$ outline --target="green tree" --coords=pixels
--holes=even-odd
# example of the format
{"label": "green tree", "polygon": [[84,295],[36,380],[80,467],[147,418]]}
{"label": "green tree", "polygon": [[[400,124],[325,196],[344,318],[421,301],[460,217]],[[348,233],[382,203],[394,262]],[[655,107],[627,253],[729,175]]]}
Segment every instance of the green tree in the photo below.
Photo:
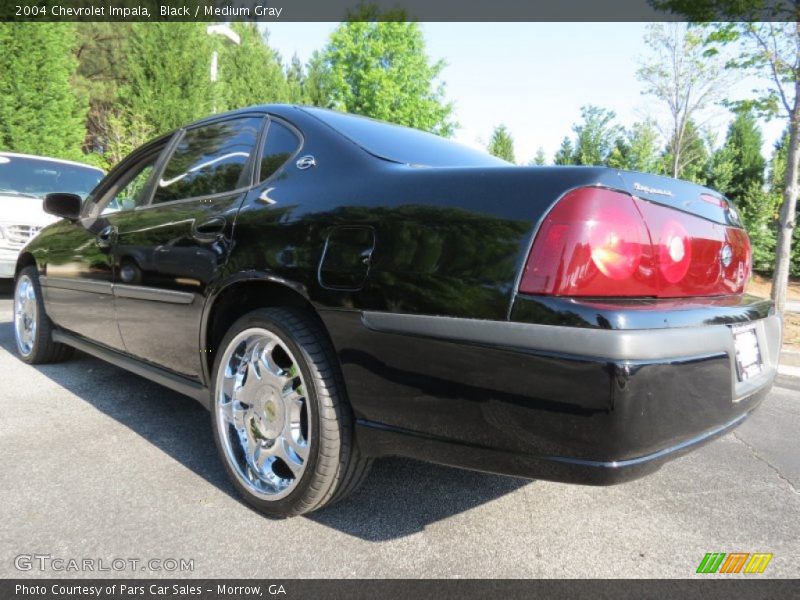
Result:
{"label": "green tree", "polygon": [[777,232],[778,214],[782,196],[768,191],[759,186],[754,186],[745,192],[746,203],[740,203],[739,211],[751,241],[754,270],[763,273],[772,273],[774,268],[774,262],[777,239]]}
{"label": "green tree", "polygon": [[543,147],[539,146],[535,155],[531,162],[532,165],[543,166],[547,164],[547,160],[545,152]]}
{"label": "green tree", "polygon": [[126,23],[92,22],[77,22],[78,44],[75,54],[78,60],[78,67],[73,86],[78,94],[87,98],[89,107],[86,117],[86,138],[83,147],[105,167],[113,166],[115,161],[110,160],[107,151],[110,138],[124,137],[123,131],[117,127],[111,132],[112,120],[118,125],[118,99],[119,89],[125,80],[127,57],[126,43],[129,36],[130,26]]}
{"label": "green tree", "polygon": [[636,122],[628,134],[628,140],[630,149],[627,169],[651,173],[660,173],[660,163],[659,156],[661,148],[659,133],[653,121]]}
{"label": "green tree", "polygon": [[103,165],[109,168],[114,166],[134,150],[155,137],[153,128],[143,117],[124,108],[114,108],[106,112],[103,131],[103,142],[102,153],[94,155],[100,157]]}
{"label": "green tree", "polygon": [[723,65],[719,59],[705,56],[702,36],[688,28],[686,24],[673,23],[669,24],[657,23],[649,26],[645,41],[652,53],[647,61],[643,62],[637,72],[638,79],[646,85],[643,93],[654,97],[665,105],[670,115],[670,120],[667,128],[669,168],[666,172],[675,177],[686,177],[686,170],[696,175],[698,165],[693,162],[696,157],[687,152],[687,147],[696,141],[690,128],[690,122],[697,122],[699,113],[718,100],[723,89]]}
{"label": "green tree", "polygon": [[501,124],[494,129],[490,142],[487,148],[488,152],[492,155],[498,157],[511,163],[515,163],[514,146],[513,139],[505,125]]}
{"label": "green tree", "polygon": [[573,156],[574,164],[583,165],[601,165],[606,164],[615,142],[621,132],[621,128],[613,123],[616,115],[613,111],[590,105],[581,108],[582,122],[572,126],[576,136]]}
{"label": "green tree", "polygon": [[[735,149],[732,146],[725,144],[712,153],[708,162],[707,173],[707,184],[711,187],[728,196],[732,197],[730,190],[732,189],[736,171],[737,170]],[[738,203],[738,198],[734,198],[734,200]]]}
{"label": "green tree", "polygon": [[630,158],[630,147],[626,138],[624,135],[620,135],[615,140],[611,151],[606,159],[606,163],[609,167],[621,169],[628,169],[628,165]]}
{"label": "green tree", "polygon": [[615,168],[651,173],[659,173],[663,171],[659,145],[659,135],[653,121],[636,122],[631,129],[625,132],[624,136],[618,137],[608,159],[608,165]]}
{"label": "green tree", "polygon": [[764,181],[764,173],[766,162],[761,153],[763,138],[755,116],[751,110],[744,109],[736,111],[736,116],[730,125],[727,134],[725,145],[729,150],[734,162],[734,170],[729,189],[726,193],[735,199],[746,197],[746,192],[752,188],[762,186]]}
{"label": "green tree", "polygon": [[133,114],[157,135],[168,131],[212,113],[212,93],[209,73],[212,48],[211,36],[206,35],[204,23],[192,23],[139,22],[132,23],[127,48],[128,55],[126,80],[119,90],[120,118],[128,118]]}
{"label": "green tree", "polygon": [[565,137],[554,157],[554,165],[575,165],[574,154],[574,149],[571,141],[569,137]]}
{"label": "green tree", "polygon": [[74,159],[82,158],[81,148],[85,135],[85,118],[87,107],[84,95],[76,95],[71,86],[78,64],[73,52],[77,41],[76,26],[71,23],[14,23],[0,23],[0,148],[27,153]]}
{"label": "green tree", "polygon": [[245,22],[236,22],[231,27],[240,37],[240,45],[224,43],[219,39],[212,39],[219,53],[219,72],[215,94],[219,98],[218,111],[230,110],[258,104],[287,102],[291,97],[282,66],[276,53],[268,44],[267,34],[258,28],[257,23]]}
{"label": "green tree", "polygon": [[303,65],[295,53],[286,69],[286,78],[288,90],[289,102],[295,104],[306,104],[311,103],[307,89],[307,77]]}
{"label": "green tree", "polygon": [[[702,133],[693,120],[685,122],[679,148],[676,150],[671,140],[668,144],[662,157],[663,172],[671,174],[677,163],[679,170],[679,176],[683,179],[704,185],[706,182],[709,157],[708,144]],[[680,153],[680,157],[676,162],[675,153]]]}
{"label": "green tree", "polygon": [[451,135],[455,126],[451,119],[452,105],[444,100],[444,85],[438,79],[444,67],[444,61],[430,62],[426,54],[424,39],[418,23],[406,21],[404,13],[398,12],[386,14],[380,17],[374,8],[366,7],[350,21],[343,23],[336,28],[324,49],[313,56],[309,66],[310,97],[315,104],[413,127],[446,136]]}

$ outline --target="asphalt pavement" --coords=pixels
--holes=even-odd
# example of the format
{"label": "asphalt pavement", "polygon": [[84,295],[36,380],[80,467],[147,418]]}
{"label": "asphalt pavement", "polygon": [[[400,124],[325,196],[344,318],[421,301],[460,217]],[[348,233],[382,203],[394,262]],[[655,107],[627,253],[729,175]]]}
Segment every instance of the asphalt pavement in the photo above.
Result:
{"label": "asphalt pavement", "polygon": [[[640,480],[614,487],[598,488],[518,479],[458,470],[397,458],[378,461],[365,485],[350,500],[309,516],[285,520],[266,519],[240,503],[225,476],[214,447],[207,413],[194,401],[83,354],[67,363],[30,368],[15,357],[9,290],[0,288],[0,545],[0,577],[160,576],[289,578],[298,577],[691,577],[707,552],[767,552],[775,554],[762,577],[800,577],[800,452],[800,391],[777,386],[759,410],[736,431]],[[91,559],[96,571],[56,571],[52,559],[63,559],[62,568]],[[185,560],[183,573],[169,560]]]}

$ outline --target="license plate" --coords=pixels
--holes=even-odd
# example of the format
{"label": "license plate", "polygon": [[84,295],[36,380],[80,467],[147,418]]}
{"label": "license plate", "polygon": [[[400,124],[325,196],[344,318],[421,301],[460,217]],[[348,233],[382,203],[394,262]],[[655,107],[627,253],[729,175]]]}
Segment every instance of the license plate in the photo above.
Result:
{"label": "license plate", "polygon": [[762,370],[763,365],[759,347],[757,335],[754,327],[746,327],[744,328],[734,328],[733,332],[736,357],[737,374],[739,381],[746,381],[758,375]]}

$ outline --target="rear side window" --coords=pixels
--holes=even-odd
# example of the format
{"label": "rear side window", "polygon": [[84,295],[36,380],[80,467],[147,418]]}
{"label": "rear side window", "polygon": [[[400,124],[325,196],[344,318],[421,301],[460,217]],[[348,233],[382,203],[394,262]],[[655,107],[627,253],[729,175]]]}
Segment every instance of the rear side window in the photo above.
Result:
{"label": "rear side window", "polygon": [[296,135],[287,127],[278,122],[273,120],[270,124],[267,132],[267,136],[263,147],[260,168],[260,180],[263,181],[271,176],[294,154],[300,145],[300,141]]}
{"label": "rear side window", "polygon": [[231,191],[249,184],[248,164],[255,147],[262,119],[258,117],[244,117],[201,126],[187,131],[169,160],[160,178],[153,200],[153,204],[188,198],[217,194]]}

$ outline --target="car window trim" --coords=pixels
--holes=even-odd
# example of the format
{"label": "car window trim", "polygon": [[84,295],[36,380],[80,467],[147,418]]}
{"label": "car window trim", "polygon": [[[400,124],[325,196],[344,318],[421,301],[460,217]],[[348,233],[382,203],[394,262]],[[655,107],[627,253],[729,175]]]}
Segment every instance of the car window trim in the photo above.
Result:
{"label": "car window trim", "polygon": [[[282,171],[286,166],[290,162],[300,153],[305,144],[305,139],[301,131],[291,123],[280,117],[275,116],[271,113],[267,113],[267,126],[263,133],[263,138],[259,143],[257,155],[256,166],[254,173],[254,186],[260,186],[270,181]],[[299,143],[294,151],[281,166],[277,169],[268,177],[262,180],[261,177],[261,163],[263,156],[264,146],[267,140],[269,133],[269,125],[274,121],[286,127],[295,135]]]}
{"label": "car window trim", "polygon": [[167,207],[194,202],[215,200],[220,198],[231,197],[245,193],[254,187],[249,185],[244,187],[240,187],[232,190],[209,195],[196,196],[157,203],[152,203],[138,207],[129,212],[137,212],[154,209],[162,207]]}
{"label": "car window trim", "polygon": [[195,123],[180,129],[175,136],[175,140],[170,143],[168,152],[158,170],[156,181],[160,179],[169,161],[173,156],[180,142],[188,131],[222,122],[253,117],[260,118],[262,122],[259,126],[259,130],[256,136],[256,145],[253,152],[245,165],[245,169],[248,169],[249,178],[244,186],[240,186],[233,190],[211,194],[188,197],[157,203],[153,203],[155,192],[155,184],[150,192],[147,203],[133,210],[138,211],[160,206],[166,206],[201,199],[212,199],[240,193],[253,187],[253,177],[255,164],[254,157],[258,151],[258,141],[262,136],[265,126],[269,119],[268,113],[261,111],[248,111],[248,112],[225,115],[216,118]]}

